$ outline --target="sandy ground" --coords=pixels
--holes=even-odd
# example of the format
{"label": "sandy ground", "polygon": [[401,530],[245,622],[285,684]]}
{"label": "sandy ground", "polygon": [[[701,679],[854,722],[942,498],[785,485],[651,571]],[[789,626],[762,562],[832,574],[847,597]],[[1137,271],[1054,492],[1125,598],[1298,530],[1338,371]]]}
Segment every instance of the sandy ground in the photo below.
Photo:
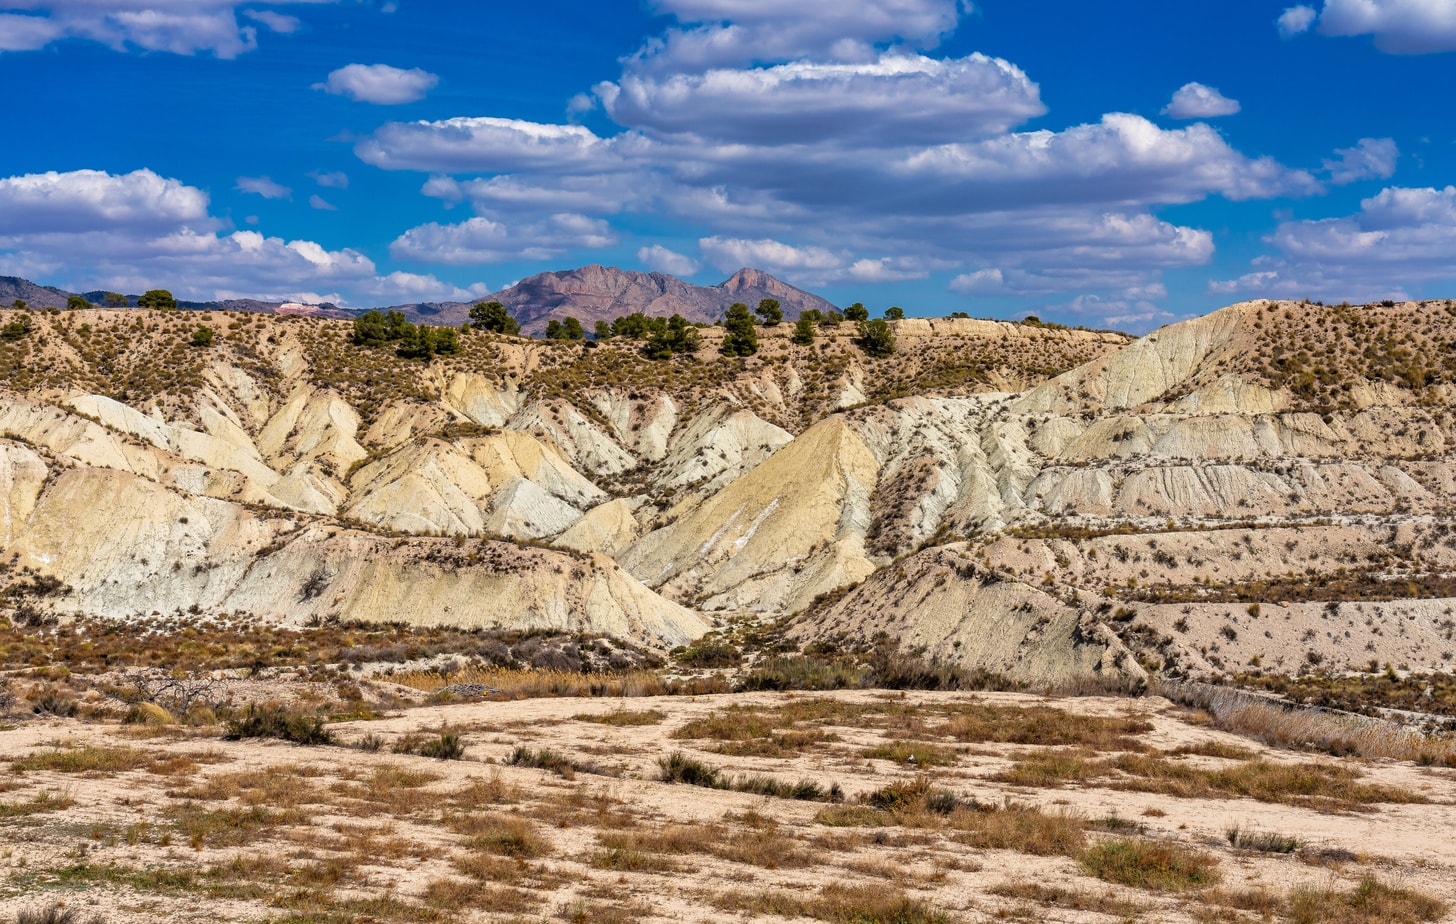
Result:
{"label": "sandy ground", "polygon": [[[659,782],[658,760],[678,750],[732,773],[839,784],[850,799],[929,772],[937,787],[989,805],[1012,801],[1145,826],[1141,836],[1216,855],[1226,892],[1262,887],[1280,896],[1300,886],[1350,886],[1366,873],[1456,904],[1456,774],[1448,770],[1275,751],[1198,724],[1198,718],[1162,699],[1087,698],[1052,700],[1027,695],[852,692],[825,694],[746,694],[617,700],[543,699],[416,708],[379,720],[332,726],[345,746],[373,734],[386,742],[379,752],[255,740],[224,741],[215,730],[145,729],[62,720],[26,723],[0,732],[0,762],[85,745],[139,750],[152,765],[115,771],[0,770],[0,919],[58,900],[107,922],[202,921],[582,920],[711,921],[749,917],[722,907],[729,893],[814,895],[827,884],[869,885],[909,896],[957,921],[1273,920],[1248,911],[1210,918],[1205,895],[1117,887],[1085,875],[1073,857],[972,849],[937,827],[836,828],[815,821],[824,804]],[[970,702],[1020,706],[1043,704],[1089,716],[1144,716],[1154,727],[1138,739],[1157,751],[1213,742],[1246,748],[1272,761],[1354,766],[1368,782],[1401,788],[1428,801],[1330,812],[1248,799],[1193,799],[1080,784],[1030,790],[988,780],[1028,753],[1065,753],[1069,749],[942,741],[956,762],[928,770],[864,756],[863,751],[902,736],[929,741],[925,728],[901,728],[892,720],[821,726],[833,738],[778,757],[719,754],[720,741],[672,738],[674,730],[731,706],[776,707],[822,696],[850,704],[914,705],[928,713]],[[479,894],[451,907],[439,899],[438,883],[471,881],[459,871],[469,834],[449,820],[484,812],[517,819],[540,834],[536,850],[490,888],[515,888],[519,900],[495,912]],[[789,852],[736,858],[694,849],[637,870],[600,861],[614,834],[675,830],[682,825],[714,847],[763,831]],[[1125,903],[1113,915],[992,894],[1006,883],[1040,883]],[[186,816],[256,806],[294,814],[245,832],[226,831],[191,840]],[[446,761],[389,752],[392,741],[444,729],[462,734],[466,759]],[[1293,855],[1233,850],[1224,833],[1233,826],[1297,837],[1303,849]],[[505,763],[517,746],[552,750],[592,769],[563,774]],[[269,874],[159,886],[155,872],[257,866],[273,863]],[[271,768],[274,789],[250,797],[206,787]],[[662,712],[657,724],[617,726],[575,718],[624,710]],[[393,770],[427,774],[387,793],[371,781]],[[335,916],[304,916],[304,892],[336,907]],[[1195,756],[1180,759],[1211,767],[1235,761]],[[317,870],[333,863],[328,888],[319,886]],[[1115,835],[1092,829],[1091,840]]]}

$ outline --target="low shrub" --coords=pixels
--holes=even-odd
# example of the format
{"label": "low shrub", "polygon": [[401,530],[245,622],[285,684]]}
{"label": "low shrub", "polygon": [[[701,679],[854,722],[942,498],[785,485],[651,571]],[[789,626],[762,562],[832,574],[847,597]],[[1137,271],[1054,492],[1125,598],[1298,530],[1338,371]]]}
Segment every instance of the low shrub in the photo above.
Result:
{"label": "low shrub", "polygon": [[98,916],[83,920],[80,912],[73,908],[68,908],[58,902],[54,902],[49,905],[41,908],[22,909],[17,913],[16,924],[84,924],[101,924],[103,919]]}
{"label": "low shrub", "polygon": [[325,726],[325,720],[321,717],[296,714],[277,704],[249,704],[241,715],[226,722],[226,739],[237,740],[248,738],[275,738],[306,746],[332,745],[336,743],[335,736]]}
{"label": "low shrub", "polygon": [[575,762],[563,755],[545,748],[536,751],[524,746],[517,746],[506,761],[511,765],[552,771],[567,779],[573,779],[575,773],[579,768]]}
{"label": "low shrub", "polygon": [[841,802],[845,796],[838,782],[827,787],[807,779],[792,784],[767,775],[728,776],[719,769],[680,752],[674,752],[667,757],[659,759],[659,779],[664,782],[675,783],[763,795],[775,798],[809,801]]}
{"label": "low shrub", "polygon": [[1275,853],[1293,853],[1301,846],[1297,838],[1272,832],[1249,831],[1243,830],[1238,824],[1226,829],[1226,837],[1233,848]]}
{"label": "low shrub", "polygon": [[421,746],[419,752],[421,756],[444,760],[458,760],[463,758],[465,749],[458,734],[445,733]]}
{"label": "low shrub", "polygon": [[1221,880],[1216,857],[1170,844],[1119,838],[1102,841],[1083,851],[1078,858],[1083,871],[1100,879],[1122,885],[1160,891],[1181,891],[1213,885]]}
{"label": "low shrub", "polygon": [[659,759],[659,780],[669,783],[676,783],[713,788],[724,788],[722,775],[720,770],[681,752],[673,752],[667,757]]}
{"label": "low shrub", "polygon": [[1364,877],[1352,892],[1341,892],[1332,887],[1296,889],[1291,896],[1291,924],[1417,924],[1444,919],[1447,909],[1444,903],[1430,896],[1408,889],[1387,885],[1372,874]]}

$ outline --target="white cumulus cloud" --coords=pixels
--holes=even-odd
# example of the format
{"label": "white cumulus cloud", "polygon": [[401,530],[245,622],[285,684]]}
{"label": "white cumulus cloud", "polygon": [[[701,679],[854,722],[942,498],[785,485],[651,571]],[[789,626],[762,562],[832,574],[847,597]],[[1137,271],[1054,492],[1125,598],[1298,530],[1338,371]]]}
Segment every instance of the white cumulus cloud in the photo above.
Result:
{"label": "white cumulus cloud", "polygon": [[1409,287],[1456,282],[1456,267],[1450,256],[1456,249],[1456,186],[1440,188],[1389,187],[1361,202],[1361,211],[1345,217],[1282,222],[1268,239],[1278,256],[1258,258],[1250,272],[1238,278],[1210,283],[1210,290],[1220,294],[1245,293],[1256,296],[1313,297],[1363,300],[1387,297],[1404,297]]}
{"label": "white cumulus cloud", "polygon": [[1377,139],[1366,138],[1360,140],[1355,147],[1335,150],[1335,158],[1323,160],[1324,169],[1329,173],[1330,182],[1335,185],[1343,185],[1370,178],[1386,179],[1394,174],[1400,151],[1392,138]]}
{"label": "white cumulus cloud", "polygon": [[401,69],[381,64],[369,65],[355,63],[332,71],[325,82],[313,85],[315,89],[338,95],[344,95],[356,101],[385,105],[397,105],[417,101],[438,85],[438,76],[419,68]]}
{"label": "white cumulus cloud", "polygon": [[617,237],[604,221],[574,214],[564,213],[550,216],[540,221],[513,227],[482,217],[476,217],[457,224],[430,223],[412,228],[400,235],[390,246],[391,255],[398,259],[450,265],[467,265],[514,260],[539,260],[554,259],[571,250],[608,247],[616,243]]}
{"label": "white cumulus cloud", "polygon": [[248,193],[258,195],[266,199],[281,199],[290,198],[292,190],[290,188],[277,183],[267,176],[259,177],[241,177],[237,178],[235,189]]}
{"label": "white cumulus cloud", "polygon": [[[185,298],[201,300],[241,296],[288,300],[318,300],[317,293],[328,292],[330,300],[349,299],[366,305],[392,291],[388,276],[380,276],[373,261],[353,248],[331,249],[311,240],[288,240],[251,230],[224,232],[223,223],[208,213],[208,196],[201,190],[145,169],[122,175],[85,170],[0,178],[0,272],[51,280],[74,290],[106,289],[134,291],[161,286]],[[453,297],[465,291],[426,275],[414,278],[415,290],[430,289],[432,298]],[[86,254],[85,264],[77,265],[75,254]]]}
{"label": "white cumulus cloud", "polygon": [[674,15],[682,25],[647,44],[631,62],[633,67],[693,71],[757,61],[782,61],[810,58],[861,61],[870,57],[874,46],[897,42],[920,48],[934,47],[942,37],[955,29],[961,14],[971,4],[952,0],[798,0],[792,4],[774,0],[657,0],[653,5],[657,12]]}
{"label": "white cumulus cloud", "polygon": [[[37,49],[66,37],[98,41],[118,50],[136,49],[190,55],[207,52],[222,58],[231,58],[256,48],[259,26],[281,34],[295,32],[301,23],[295,18],[266,8],[332,0],[264,0],[247,4],[234,0],[8,0],[0,17],[0,51]],[[244,25],[239,22],[239,9],[246,6],[242,16],[256,25]]]}
{"label": "white cumulus cloud", "polygon": [[1277,27],[1282,38],[1288,39],[1308,31],[1314,23],[1318,15],[1315,9],[1306,5],[1298,5],[1284,10],[1277,21]]}
{"label": "white cumulus cloud", "polygon": [[0,178],[0,235],[60,234],[116,230],[134,230],[145,233],[186,225],[209,227],[208,196],[202,191],[144,169],[117,176],[93,169],[64,173],[54,172]]}
{"label": "white cumulus cloud", "polygon": [[338,207],[329,202],[317,194],[314,194],[309,197],[308,204],[312,209],[326,211],[338,211]]}
{"label": "white cumulus cloud", "polygon": [[690,276],[696,274],[700,268],[698,262],[690,257],[676,252],[660,245],[653,245],[640,248],[637,252],[637,258],[640,264],[652,271],[661,272],[677,276]]}
{"label": "white cumulus cloud", "polygon": [[1174,93],[1169,105],[1162,112],[1176,119],[1195,119],[1227,116],[1238,113],[1241,109],[1239,102],[1224,96],[1216,89],[1197,82],[1189,82]]}
{"label": "white cumulus cloud", "polygon": [[446,120],[387,124],[356,146],[356,154],[367,163],[386,169],[405,169],[444,173],[463,172],[503,173],[521,170],[554,170],[601,167],[611,156],[607,143],[583,126],[546,124],[493,117],[459,117]]}
{"label": "white cumulus cloud", "polygon": [[840,271],[845,262],[844,256],[821,247],[799,247],[772,239],[747,239],[713,236],[700,239],[699,246],[705,258],[716,268],[727,273],[745,267],[763,268],[772,273],[801,278],[807,275],[817,278]]}
{"label": "white cumulus cloud", "polygon": [[967,140],[1001,133],[1045,112],[1037,87],[1020,69],[1004,60],[976,54],[956,59],[934,59],[922,55],[884,54],[871,61],[855,63],[795,62],[774,67],[739,70],[715,69],[699,74],[626,73],[619,83],[601,83],[596,90],[608,114],[621,125],[666,134],[683,134],[735,143],[787,145],[832,138],[846,144],[892,147],[962,138]]}
{"label": "white cumulus cloud", "polygon": [[316,172],[308,174],[320,186],[328,188],[347,189],[349,185],[348,175],[342,172]]}
{"label": "white cumulus cloud", "polygon": [[1319,34],[1330,37],[1372,37],[1377,49],[1390,54],[1426,54],[1456,50],[1456,5],[1449,0],[1325,0],[1318,13],[1312,6],[1302,5],[1287,9],[1278,21],[1279,32],[1286,38],[1314,28]]}

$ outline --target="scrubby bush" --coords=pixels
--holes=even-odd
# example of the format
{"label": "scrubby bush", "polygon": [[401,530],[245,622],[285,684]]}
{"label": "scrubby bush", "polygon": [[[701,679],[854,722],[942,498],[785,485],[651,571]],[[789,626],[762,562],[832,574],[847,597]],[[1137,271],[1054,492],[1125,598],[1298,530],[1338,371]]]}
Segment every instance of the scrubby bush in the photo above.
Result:
{"label": "scrubby bush", "polygon": [[241,715],[226,722],[227,740],[237,740],[247,738],[276,738],[307,746],[330,745],[336,743],[335,735],[327,729],[323,717],[294,714],[278,704],[249,704]]}
{"label": "scrubby bush", "polygon": [[738,356],[745,357],[753,355],[758,351],[757,335],[752,316],[744,303],[735,303],[728,308],[724,323],[726,334],[720,348],[721,354],[731,357]]}
{"label": "scrubby bush", "polygon": [[503,305],[497,301],[476,303],[469,311],[470,324],[474,329],[508,335],[518,335],[521,329],[520,325]]}
{"label": "scrubby bush", "polygon": [[879,358],[890,356],[895,352],[896,341],[887,321],[880,319],[862,320],[858,322],[858,335],[855,342],[868,356]]}
{"label": "scrubby bush", "polygon": [[760,301],[755,313],[765,327],[772,327],[778,325],[783,318],[780,301],[772,298],[765,298]]}
{"label": "scrubby bush", "polygon": [[555,340],[579,341],[585,339],[585,332],[579,320],[573,317],[567,317],[563,322],[553,319],[548,322],[545,333],[546,339]]}

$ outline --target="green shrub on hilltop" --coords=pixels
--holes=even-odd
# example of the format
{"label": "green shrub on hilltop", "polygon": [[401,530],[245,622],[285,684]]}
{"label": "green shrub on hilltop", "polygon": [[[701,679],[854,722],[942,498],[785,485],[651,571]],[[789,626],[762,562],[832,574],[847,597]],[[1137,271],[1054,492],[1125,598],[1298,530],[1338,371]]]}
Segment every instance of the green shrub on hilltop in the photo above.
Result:
{"label": "green shrub on hilltop", "polygon": [[745,357],[753,355],[758,351],[757,335],[752,316],[744,303],[734,303],[727,311],[724,324],[727,333],[720,348],[722,354],[729,357],[738,356]]}
{"label": "green shrub on hilltop", "polygon": [[501,302],[496,301],[476,303],[469,311],[470,326],[478,330],[508,335],[518,335],[521,329],[520,325],[511,315]]}

